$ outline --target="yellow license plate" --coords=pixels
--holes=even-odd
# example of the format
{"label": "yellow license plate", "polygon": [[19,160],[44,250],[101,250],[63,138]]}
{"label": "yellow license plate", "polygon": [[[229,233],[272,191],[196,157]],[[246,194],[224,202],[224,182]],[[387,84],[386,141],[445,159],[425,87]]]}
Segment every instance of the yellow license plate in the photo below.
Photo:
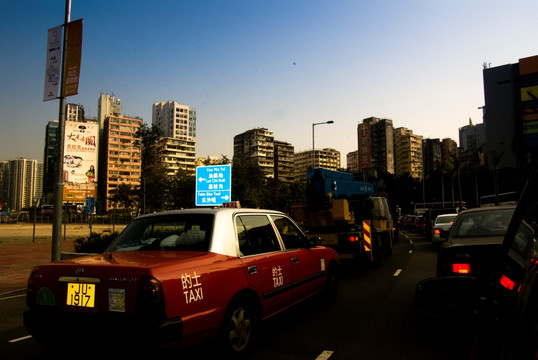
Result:
{"label": "yellow license plate", "polygon": [[67,294],[67,298],[66,303],[71,306],[90,307],[94,307],[95,301],[95,290],[96,286],[95,284],[77,283],[68,283]]}

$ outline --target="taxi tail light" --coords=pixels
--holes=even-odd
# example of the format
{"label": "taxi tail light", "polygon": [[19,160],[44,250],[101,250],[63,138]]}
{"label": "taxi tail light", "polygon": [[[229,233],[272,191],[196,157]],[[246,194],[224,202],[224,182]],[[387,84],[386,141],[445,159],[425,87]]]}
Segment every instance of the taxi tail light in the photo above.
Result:
{"label": "taxi tail light", "polygon": [[165,312],[164,297],[162,285],[158,280],[152,277],[142,277],[140,281],[136,302],[137,306],[136,309],[138,314],[148,318],[161,319],[165,317]]}
{"label": "taxi tail light", "polygon": [[460,274],[470,274],[471,270],[471,266],[470,264],[458,263],[456,264],[452,264],[452,269],[453,273]]}
{"label": "taxi tail light", "polygon": [[[499,282],[503,287],[504,287],[509,290],[513,290],[515,287],[516,283],[505,275],[504,274],[500,277]],[[519,289],[518,290],[519,292]]]}

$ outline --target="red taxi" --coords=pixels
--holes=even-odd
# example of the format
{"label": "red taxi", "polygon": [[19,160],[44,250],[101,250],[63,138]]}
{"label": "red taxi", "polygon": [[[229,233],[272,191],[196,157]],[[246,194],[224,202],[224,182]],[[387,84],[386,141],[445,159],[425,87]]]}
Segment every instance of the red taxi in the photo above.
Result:
{"label": "red taxi", "polygon": [[249,209],[212,209],[206,208],[174,211],[141,216],[131,222],[103,254],[81,257],[35,267],[28,280],[27,297],[28,308],[24,315],[25,327],[38,342],[53,343],[56,339],[80,341],[113,339],[117,342],[119,336],[128,336],[131,343],[161,346],[217,337],[231,353],[241,353],[248,349],[259,322],[298,302],[318,293],[333,301],[337,294],[339,261],[335,250],[314,244],[290,218],[281,212]]}

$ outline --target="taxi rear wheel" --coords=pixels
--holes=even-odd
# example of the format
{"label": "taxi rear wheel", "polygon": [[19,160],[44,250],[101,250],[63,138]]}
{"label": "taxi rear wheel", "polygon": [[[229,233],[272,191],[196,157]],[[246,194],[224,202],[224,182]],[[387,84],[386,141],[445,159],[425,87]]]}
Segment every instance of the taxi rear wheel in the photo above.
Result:
{"label": "taxi rear wheel", "polygon": [[247,352],[251,345],[258,321],[253,308],[246,301],[236,300],[229,307],[224,318],[223,327],[221,337],[227,350],[232,353],[239,354]]}

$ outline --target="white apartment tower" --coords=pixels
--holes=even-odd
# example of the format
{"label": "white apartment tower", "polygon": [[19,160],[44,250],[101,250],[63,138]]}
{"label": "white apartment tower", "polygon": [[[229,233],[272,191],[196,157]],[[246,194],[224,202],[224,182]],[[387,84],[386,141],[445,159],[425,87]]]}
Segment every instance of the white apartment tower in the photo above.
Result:
{"label": "white apartment tower", "polygon": [[189,106],[180,104],[175,101],[162,102],[154,103],[152,109],[152,124],[162,130],[164,138],[157,145],[157,152],[161,161],[167,170],[168,175],[173,175],[176,171],[180,169],[194,172],[195,168],[196,128],[196,109]]}

